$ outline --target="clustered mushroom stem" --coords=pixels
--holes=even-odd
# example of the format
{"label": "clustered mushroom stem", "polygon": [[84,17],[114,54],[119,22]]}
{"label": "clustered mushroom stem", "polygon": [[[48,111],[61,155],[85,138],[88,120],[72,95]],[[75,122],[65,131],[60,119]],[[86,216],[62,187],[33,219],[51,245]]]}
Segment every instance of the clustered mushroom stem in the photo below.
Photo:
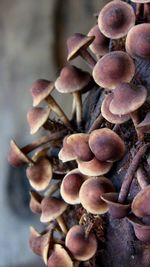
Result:
{"label": "clustered mushroom stem", "polygon": [[101,113],[99,115],[93,123],[88,131],[88,133],[91,133],[92,131],[97,129],[100,128],[101,125],[104,120],[104,119]]}
{"label": "clustered mushroom stem", "polygon": [[68,230],[66,226],[63,218],[62,215],[60,216],[58,216],[57,219],[56,219],[59,226],[62,231],[65,235],[67,234]]}
{"label": "clustered mushroom stem", "polygon": [[72,109],[72,113],[71,116],[72,120],[73,120],[76,113],[76,106],[75,97],[73,97]]}
{"label": "clustered mushroom stem", "polygon": [[57,183],[52,184],[45,192],[44,195],[46,198],[48,196],[49,197],[59,189],[61,183],[59,182]]}
{"label": "clustered mushroom stem", "polygon": [[149,24],[150,20],[150,3],[145,3],[144,6],[144,19],[146,19]]}
{"label": "clustered mushroom stem", "polygon": [[80,56],[87,62],[89,66],[93,69],[97,62],[96,61],[91,55],[88,51],[83,49],[83,51],[81,48],[80,52]]}
{"label": "clustered mushroom stem", "polygon": [[142,10],[143,5],[140,3],[136,3],[136,11],[135,12],[137,20],[138,20],[139,16],[140,17]]}
{"label": "clustered mushroom stem", "polygon": [[148,178],[145,171],[141,165],[137,170],[137,180],[141,188],[142,189],[146,188],[149,184]]}
{"label": "clustered mushroom stem", "polygon": [[74,267],[78,267],[80,265],[80,261],[75,261],[74,266]]}
{"label": "clustered mushroom stem", "polygon": [[137,134],[138,140],[141,140],[141,142],[144,138],[144,133],[143,133],[138,129],[136,128],[137,126],[140,122],[139,110],[137,110],[135,111],[130,113],[130,116],[132,120]]}
{"label": "clustered mushroom stem", "polygon": [[82,100],[80,92],[74,92],[73,95],[75,103],[76,109],[76,115],[77,125],[80,126],[82,121]]}
{"label": "clustered mushroom stem", "polygon": [[124,203],[128,195],[129,190],[135,173],[137,169],[142,157],[146,152],[147,150],[150,146],[150,144],[146,144],[141,147],[140,148],[137,152],[131,163],[125,176],[122,184],[120,192],[118,198],[118,202],[120,203]]}
{"label": "clustered mushroom stem", "polygon": [[63,111],[57,103],[52,96],[48,96],[46,99],[47,102],[52,111],[55,112],[62,122],[71,129],[72,129],[71,125],[67,117]]}

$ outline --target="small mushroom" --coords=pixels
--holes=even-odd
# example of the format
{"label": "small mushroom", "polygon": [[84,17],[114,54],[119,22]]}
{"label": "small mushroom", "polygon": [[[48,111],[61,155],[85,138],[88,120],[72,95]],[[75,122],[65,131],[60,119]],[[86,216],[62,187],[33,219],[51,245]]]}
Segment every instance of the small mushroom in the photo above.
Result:
{"label": "small mushroom", "polygon": [[78,169],[75,169],[67,173],[65,177],[63,178],[60,189],[60,193],[65,202],[72,205],[79,204],[80,202],[79,198],[79,194],[80,188],[82,184],[87,178],[86,176],[81,173]]}
{"label": "small mushroom", "polygon": [[132,59],[126,52],[120,51],[115,51],[109,53],[105,55],[100,59],[98,61],[95,66],[93,70],[93,77],[96,83],[100,86],[104,88],[109,89],[111,90],[116,88],[120,83],[126,82],[130,82],[132,79],[135,73],[135,67],[134,63]]}
{"label": "small mushroom", "polygon": [[50,256],[48,260],[47,265],[49,267],[74,267],[73,262],[71,258],[67,252],[62,245],[58,244],[55,244],[52,250],[51,251]]}
{"label": "small mushroom", "polygon": [[144,23],[137,25],[130,29],[130,30],[128,33],[126,40],[126,49],[129,54],[134,58],[140,58],[145,60],[149,60],[150,58],[150,23]]}
{"label": "small mushroom", "polygon": [[63,140],[63,146],[59,152],[58,156],[59,158],[63,163],[68,161],[75,160],[77,157],[72,147],[67,142],[67,140],[69,136],[66,136]]}
{"label": "small mushroom", "polygon": [[34,134],[45,124],[48,119],[50,113],[50,109],[48,108],[34,107],[36,108],[32,108],[27,114],[27,120],[29,124],[30,128],[30,134]]}
{"label": "small mushroom", "polygon": [[102,129],[95,130],[90,134],[89,143],[90,148],[98,160],[103,162],[108,161],[113,162],[118,160],[122,158],[125,153],[125,146],[124,142],[116,133],[111,130],[107,128],[100,128]]}
{"label": "small mushroom", "polygon": [[68,38],[67,42],[68,54],[67,61],[69,61],[77,57],[77,56],[81,56],[89,65],[92,69],[95,66],[96,62],[95,60],[88,51],[87,49],[91,43],[92,43],[95,38],[94,36],[87,36],[83,34],[79,33],[76,33],[74,34]]}
{"label": "small mushroom", "polygon": [[149,242],[150,240],[150,225],[146,225],[146,224],[142,222],[142,220],[138,218],[133,214],[129,214],[127,217],[128,220],[133,226],[135,234],[138,239],[143,242]]}
{"label": "small mushroom", "polygon": [[135,16],[133,8],[128,4],[122,1],[114,0],[115,1],[111,1],[108,3],[102,8],[98,17],[98,25],[102,33],[109,38],[116,39],[118,39],[125,36],[131,27],[133,27],[135,23]]}
{"label": "small mushroom", "polygon": [[101,199],[101,195],[107,192],[114,192],[115,190],[115,189],[111,181],[108,179],[102,176],[98,177],[96,177],[88,178],[82,185],[80,189],[79,196],[80,201],[83,207],[89,212],[93,214],[102,214],[107,212],[108,210],[108,205]]}
{"label": "small mushroom", "polygon": [[33,213],[40,214],[41,214],[41,202],[43,198],[42,196],[35,191],[32,190],[30,193],[30,201],[29,205],[30,209]]}
{"label": "small mushroom", "polygon": [[83,226],[81,225],[74,225],[74,226],[70,228],[66,236],[65,243],[65,245],[72,254],[74,258],[80,261],[84,261],[88,260],[94,256],[96,252],[97,248],[97,241],[95,236],[91,231],[87,237]]}

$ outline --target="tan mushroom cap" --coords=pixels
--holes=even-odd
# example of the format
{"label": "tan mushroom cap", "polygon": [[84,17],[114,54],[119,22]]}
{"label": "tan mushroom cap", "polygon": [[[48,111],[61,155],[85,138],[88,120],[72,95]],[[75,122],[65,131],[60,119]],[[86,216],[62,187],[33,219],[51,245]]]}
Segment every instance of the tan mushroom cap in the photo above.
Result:
{"label": "tan mushroom cap", "polygon": [[30,209],[33,213],[40,214],[41,214],[41,202],[43,198],[42,196],[35,191],[32,190],[30,193],[30,201],[29,205]]}
{"label": "tan mushroom cap", "polygon": [[150,23],[144,23],[135,26],[129,31],[126,40],[126,49],[129,54],[134,58],[138,58],[137,57],[148,60],[150,59]]}
{"label": "tan mushroom cap", "polygon": [[111,41],[107,37],[103,35],[98,26],[99,25],[96,25],[89,31],[88,36],[95,36],[95,38],[89,47],[93,53],[97,55],[98,56],[102,56],[109,52],[109,41]]}
{"label": "tan mushroom cap", "polygon": [[75,58],[80,54],[80,50],[83,49],[87,49],[89,46],[93,41],[95,37],[93,36],[87,36],[83,34],[79,33],[76,33],[74,34],[68,38],[67,42],[68,54],[67,61],[69,61]]}
{"label": "tan mushroom cap", "polygon": [[33,100],[33,105],[34,107],[38,105],[42,101],[53,91],[54,87],[54,83],[50,81],[43,79],[39,79],[37,80],[32,84],[31,91],[32,96]]}
{"label": "tan mushroom cap", "polygon": [[30,134],[35,134],[44,124],[47,120],[49,116],[50,112],[50,110],[51,109],[47,108],[36,107],[32,109],[27,113],[27,120],[29,124],[30,128]]}
{"label": "tan mushroom cap", "polygon": [[95,66],[93,70],[93,77],[96,83],[100,86],[109,89],[115,89],[116,86],[121,83],[126,82],[130,82],[132,79],[135,73],[135,67],[134,63],[132,59],[126,52],[120,51],[115,51],[109,53],[105,55],[100,59],[98,61]]}
{"label": "tan mushroom cap", "polygon": [[18,167],[25,163],[29,164],[31,162],[30,158],[26,155],[16,143],[14,140],[11,140],[10,143],[10,149],[8,157],[8,160],[9,164],[10,164],[15,167]]}
{"label": "tan mushroom cap", "polygon": [[146,216],[150,216],[150,204],[149,206],[150,200],[150,185],[148,185],[148,186],[139,192],[135,197],[133,201],[131,206],[132,210],[132,211],[136,216],[141,218]]}
{"label": "tan mushroom cap", "polygon": [[101,108],[101,113],[104,118],[111,123],[116,124],[121,124],[129,120],[130,118],[130,116],[129,115],[125,115],[119,116],[121,115],[116,115],[111,112],[110,111],[109,107],[111,102],[113,98],[113,93],[107,95],[106,96],[102,103]]}
{"label": "tan mushroom cap", "polygon": [[129,30],[135,23],[135,16],[133,8],[128,4],[122,1],[114,0],[115,1],[111,1],[102,8],[98,17],[98,25],[102,33],[106,36],[113,39],[118,39],[126,35]]}
{"label": "tan mushroom cap", "polygon": [[87,86],[91,79],[91,75],[89,73],[82,70],[72,65],[68,65],[64,67],[63,67],[60,73],[60,75],[55,82],[55,84],[56,90],[60,92],[61,93],[73,93],[79,91],[83,89]]}
{"label": "tan mushroom cap", "polygon": [[80,202],[79,198],[79,194],[80,188],[82,184],[87,178],[86,176],[81,173],[78,169],[75,169],[67,173],[67,175],[63,178],[60,189],[60,193],[65,202],[69,204],[76,205],[74,204],[79,204]]}
{"label": "tan mushroom cap", "polygon": [[138,3],[150,3],[150,0],[131,0],[131,2]]}
{"label": "tan mushroom cap", "polygon": [[96,252],[97,248],[97,241],[95,236],[92,232],[90,233],[89,234],[87,238],[86,235],[83,225],[73,225],[75,226],[71,227],[67,234],[65,242],[66,247],[67,247],[72,254],[74,258],[80,261],[84,261],[88,260],[94,256]]}
{"label": "tan mushroom cap", "polygon": [[63,140],[63,146],[59,152],[58,156],[61,161],[63,162],[72,161],[70,160],[75,160],[77,157],[73,149],[67,142],[68,136],[66,136]]}
{"label": "tan mushroom cap", "polygon": [[50,267],[74,267],[73,262],[69,255],[62,245],[58,244],[55,244],[53,249],[48,260],[47,266]]}
{"label": "tan mushroom cap", "polygon": [[79,196],[80,201],[83,207],[89,212],[93,214],[102,214],[107,212],[108,210],[108,205],[101,199],[101,195],[108,192],[114,192],[115,190],[115,189],[111,181],[108,179],[102,176],[100,177],[93,177],[86,180],[82,185],[80,189]]}
{"label": "tan mushroom cap", "polygon": [[93,159],[94,157],[94,155],[91,150],[88,143],[89,139],[89,134],[80,133],[76,133],[69,136],[68,137],[66,140],[67,144],[72,147],[72,148],[75,153],[75,154],[79,160],[85,161],[89,161]]}
{"label": "tan mushroom cap", "polygon": [[42,200],[41,205],[42,212],[41,216],[40,221],[44,223],[54,220],[58,217],[66,210],[67,206],[67,204],[62,200],[58,199],[54,197],[46,197]]}
{"label": "tan mushroom cap", "polygon": [[49,183],[52,178],[53,173],[52,172],[52,166],[48,159],[44,157],[40,157],[34,164],[34,165],[28,167],[26,171],[27,176],[31,185],[35,190],[40,191],[46,189]]}
{"label": "tan mushroom cap", "polygon": [[120,138],[118,134],[107,128],[100,128],[102,129],[95,130],[90,134],[89,143],[89,145],[96,158],[101,161],[116,161],[122,158],[125,153],[125,146],[124,141]]}
{"label": "tan mushroom cap", "polygon": [[77,160],[78,166],[78,168],[82,174],[90,176],[99,176],[105,174],[109,172],[112,166],[112,163],[110,162],[99,161],[95,156],[92,160],[87,162],[83,161]]}
{"label": "tan mushroom cap", "polygon": [[111,102],[109,107],[111,112],[118,115],[123,115],[128,114],[136,110],[143,105],[146,99],[147,95],[147,91],[145,87],[141,85],[136,85],[138,86],[127,84],[129,83],[122,83],[124,84],[120,84],[114,91],[114,96]]}

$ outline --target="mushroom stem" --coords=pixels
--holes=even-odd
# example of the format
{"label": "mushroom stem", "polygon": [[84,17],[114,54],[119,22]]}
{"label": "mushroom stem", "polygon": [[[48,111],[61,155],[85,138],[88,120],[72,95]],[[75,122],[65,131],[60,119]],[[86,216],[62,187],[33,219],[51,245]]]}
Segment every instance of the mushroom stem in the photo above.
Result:
{"label": "mushroom stem", "polygon": [[82,100],[80,92],[74,92],[73,95],[75,103],[76,109],[76,115],[77,125],[80,126],[82,121]]}
{"label": "mushroom stem", "polygon": [[141,3],[136,3],[136,11],[135,12],[137,20],[141,17],[143,8],[143,4]]}
{"label": "mushroom stem", "polygon": [[97,62],[96,61],[91,55],[88,51],[83,49],[83,51],[81,48],[80,52],[80,56],[87,62],[89,66],[93,69]]}
{"label": "mushroom stem", "polygon": [[130,187],[131,184],[135,173],[141,160],[141,159],[146,152],[147,150],[150,146],[150,144],[145,144],[141,147],[140,147],[132,161],[124,178],[121,188],[118,198],[118,202],[120,203],[124,203],[127,197]]}
{"label": "mushroom stem", "polygon": [[56,220],[60,228],[65,235],[67,234],[68,230],[66,226],[63,218],[62,215],[60,216],[58,216]]}
{"label": "mushroom stem", "polygon": [[76,106],[75,97],[73,97],[72,109],[72,113],[71,117],[72,119],[70,120],[73,120],[75,116],[76,112]]}
{"label": "mushroom stem", "polygon": [[149,184],[148,178],[146,173],[143,167],[141,165],[137,170],[137,180],[141,188],[142,189],[146,188]]}
{"label": "mushroom stem", "polygon": [[46,99],[47,102],[52,111],[55,112],[62,122],[68,127],[72,129],[71,125],[67,117],[63,111],[57,103],[52,96],[49,95]]}
{"label": "mushroom stem", "polygon": [[49,197],[50,196],[58,190],[60,186],[60,182],[58,182],[53,184],[45,191],[44,196],[48,197],[47,196]]}
{"label": "mushroom stem", "polygon": [[148,22],[149,24],[150,20],[150,3],[145,3],[144,6],[144,20],[145,18],[147,23]]}
{"label": "mushroom stem", "polygon": [[78,267],[80,265],[80,261],[75,261],[74,263],[74,267]]}
{"label": "mushroom stem", "polygon": [[144,133],[142,133],[138,128],[137,130],[137,126],[140,122],[139,110],[137,110],[135,111],[130,113],[130,116],[134,125],[137,135],[139,141],[140,139],[142,141],[144,138]]}
{"label": "mushroom stem", "polygon": [[100,113],[96,119],[93,123],[88,131],[88,133],[91,133],[92,131],[97,129],[100,128],[101,125],[104,120],[104,119],[101,113]]}

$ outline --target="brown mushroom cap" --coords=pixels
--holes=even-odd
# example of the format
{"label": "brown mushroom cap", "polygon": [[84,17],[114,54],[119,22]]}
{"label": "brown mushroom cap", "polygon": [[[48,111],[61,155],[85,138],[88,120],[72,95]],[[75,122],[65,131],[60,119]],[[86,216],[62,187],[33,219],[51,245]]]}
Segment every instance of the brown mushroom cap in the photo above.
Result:
{"label": "brown mushroom cap", "polygon": [[37,80],[32,84],[31,91],[32,96],[33,100],[33,105],[34,107],[38,105],[42,101],[53,91],[54,87],[54,83],[50,81],[42,79],[38,79],[40,80]]}
{"label": "brown mushroom cap", "polygon": [[135,215],[131,214],[127,216],[127,218],[129,221],[133,226],[136,237],[140,240],[144,242],[149,242],[150,240],[150,225],[145,225],[139,218],[138,219]]}
{"label": "brown mushroom cap", "polygon": [[81,225],[73,225],[75,226],[71,227],[67,234],[65,242],[66,247],[67,247],[72,254],[74,258],[80,261],[84,261],[88,260],[93,257],[96,252],[97,248],[97,241],[95,236],[93,233],[89,233],[88,237],[86,237],[85,231],[83,226]]}
{"label": "brown mushroom cap", "polygon": [[63,246],[59,244],[55,244],[53,249],[48,260],[47,266],[50,267],[73,267],[73,262],[67,252],[63,247]]}
{"label": "brown mushroom cap", "polygon": [[131,2],[138,3],[149,3],[150,1],[150,0],[131,0]]}
{"label": "brown mushroom cap", "polygon": [[48,185],[50,181],[52,178],[52,166],[48,159],[43,157],[40,157],[34,164],[34,165],[28,167],[26,171],[27,176],[32,187],[38,191],[45,190]]}
{"label": "brown mushroom cap", "polygon": [[89,73],[82,70],[76,67],[71,65],[66,65],[68,66],[63,67],[60,73],[60,75],[55,82],[55,84],[56,90],[57,90],[61,93],[72,93],[78,91],[85,88],[90,81],[91,79],[91,77]]}
{"label": "brown mushroom cap", "polygon": [[113,185],[111,181],[108,179],[102,176],[100,177],[93,177],[86,180],[82,185],[80,189],[79,196],[80,201],[83,207],[89,212],[93,214],[102,214],[108,211],[108,205],[101,199],[101,195],[107,192],[114,192],[115,190]]}
{"label": "brown mushroom cap", "polygon": [[122,1],[114,0],[104,6],[100,12],[99,16],[98,17],[98,25],[102,33],[106,36],[113,39],[118,39],[126,35],[129,30],[135,23],[135,16],[133,8],[128,4]]}
{"label": "brown mushroom cap", "polygon": [[66,136],[63,140],[63,146],[59,152],[58,156],[61,161],[63,162],[72,161],[70,160],[75,160],[77,157],[73,149],[67,142],[67,140],[69,136]]}
{"label": "brown mushroom cap", "polygon": [[109,172],[112,166],[112,163],[110,162],[104,162],[100,161],[95,157],[90,161],[88,161],[84,162],[86,161],[77,160],[78,166],[78,168],[82,174],[90,176],[98,176],[103,175]]}
{"label": "brown mushroom cap", "polygon": [[29,206],[32,212],[34,213],[41,214],[41,202],[43,198],[42,196],[35,191],[31,191],[30,194],[30,198],[31,196]]}
{"label": "brown mushroom cap", "polygon": [[55,219],[61,215],[66,209],[67,208],[67,204],[62,200],[58,199],[54,197],[46,197],[42,200],[41,205],[42,212],[41,216],[40,221],[44,223],[51,221]]}
{"label": "brown mushroom cap", "polygon": [[109,52],[109,38],[107,38],[107,37],[103,35],[98,26],[99,25],[96,25],[89,31],[88,36],[95,36],[95,38],[89,47],[93,53],[97,55],[98,56],[102,56]]}
{"label": "brown mushroom cap", "polygon": [[68,54],[67,61],[69,61],[73,59],[79,55],[81,49],[85,49],[89,47],[89,46],[93,41],[95,37],[93,36],[87,36],[83,34],[79,33],[76,33],[74,34],[68,38],[67,42]]}
{"label": "brown mushroom cap", "polygon": [[27,113],[27,120],[29,124],[30,128],[30,133],[33,134],[37,132],[43,125],[47,120],[49,116],[50,112],[50,110],[51,109],[47,108],[36,107],[32,109]]}
{"label": "brown mushroom cap", "polygon": [[119,116],[121,115],[116,115],[111,112],[110,111],[109,107],[111,102],[113,98],[113,93],[107,95],[106,96],[102,103],[101,108],[101,113],[104,118],[111,123],[116,124],[121,124],[129,120],[130,118],[130,116],[129,115],[125,115]]}
{"label": "brown mushroom cap", "polygon": [[135,26],[129,30],[126,40],[126,49],[129,54],[134,58],[140,57],[140,58],[148,60],[150,59],[150,23],[144,23]]}
{"label": "brown mushroom cap", "polygon": [[21,150],[14,140],[11,140],[10,143],[10,149],[8,157],[8,160],[9,164],[10,164],[15,167],[18,167],[25,163],[28,163],[28,165],[31,161],[29,157]]}
{"label": "brown mushroom cap", "polygon": [[131,206],[132,210],[132,211],[136,216],[142,218],[140,217],[150,216],[150,204],[149,206],[150,200],[150,185],[148,185],[148,186],[139,192],[135,197],[133,201]]}
{"label": "brown mushroom cap", "polygon": [[102,129],[95,130],[90,134],[89,143],[89,145],[96,158],[101,161],[116,161],[122,158],[125,152],[125,145],[122,139],[116,133],[111,130],[107,128],[100,128]]}
{"label": "brown mushroom cap", "polygon": [[136,110],[143,105],[146,99],[147,95],[147,91],[145,87],[140,85],[134,86],[136,85],[131,85],[127,83],[122,83],[124,84],[120,84],[114,91],[114,96],[110,104],[109,108],[112,113],[119,115],[123,115],[128,114]]}
{"label": "brown mushroom cap", "polygon": [[85,161],[89,161],[93,159],[94,157],[94,155],[90,149],[88,142],[89,140],[89,134],[80,133],[76,133],[69,136],[68,137],[66,141],[68,145],[72,147],[72,148],[75,153],[75,154],[79,160]]}
{"label": "brown mushroom cap", "polygon": [[67,173],[67,175],[63,178],[60,189],[60,193],[62,197],[66,203],[74,205],[75,204],[79,204],[80,202],[79,198],[79,194],[80,188],[82,184],[86,179],[87,177],[81,173],[78,169],[75,169]]}
{"label": "brown mushroom cap", "polygon": [[93,77],[96,83],[102,87],[110,89],[115,89],[116,86],[121,83],[126,82],[130,82],[132,79],[134,75],[135,71],[135,67],[134,63],[132,59],[126,52],[120,51],[115,51],[109,53],[105,55],[100,59],[98,61],[95,66],[93,70]]}

